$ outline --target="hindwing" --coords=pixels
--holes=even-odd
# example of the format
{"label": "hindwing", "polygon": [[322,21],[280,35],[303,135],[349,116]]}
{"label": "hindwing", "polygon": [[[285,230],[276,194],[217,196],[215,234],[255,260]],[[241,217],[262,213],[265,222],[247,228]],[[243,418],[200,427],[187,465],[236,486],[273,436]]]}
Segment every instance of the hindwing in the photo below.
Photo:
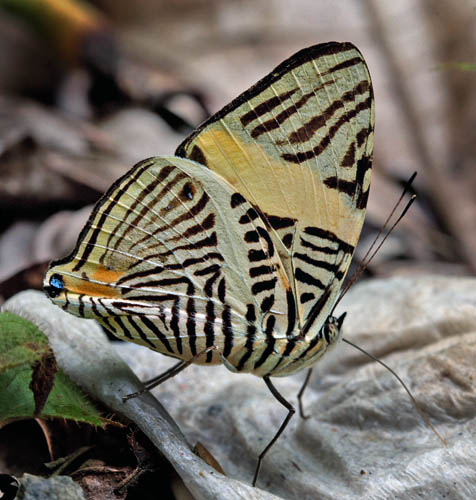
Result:
{"label": "hindwing", "polygon": [[[52,264],[46,279],[48,283],[56,273],[64,282],[63,308],[82,316],[96,318],[115,335],[186,360],[210,346],[218,346],[220,355],[237,365],[247,350],[245,343],[260,339],[267,328],[277,339],[286,337],[287,297],[290,287],[264,223],[250,204],[225,181],[213,172],[194,162],[176,157],[162,157],[143,161],[115,183],[95,208],[72,256]],[[221,361],[218,353],[209,352],[207,361]]]}

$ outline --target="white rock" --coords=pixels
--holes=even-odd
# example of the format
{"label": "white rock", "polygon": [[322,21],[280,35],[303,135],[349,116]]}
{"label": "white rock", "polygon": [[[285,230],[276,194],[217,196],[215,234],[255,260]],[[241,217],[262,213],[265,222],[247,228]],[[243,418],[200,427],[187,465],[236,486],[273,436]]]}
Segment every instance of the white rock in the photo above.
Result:
{"label": "white rock", "polygon": [[[349,312],[344,324],[344,336],[383,360],[402,377],[436,429],[446,439],[446,448],[425,423],[394,376],[378,364],[346,344],[342,344],[315,366],[313,377],[304,398],[306,411],[312,417],[305,421],[296,416],[264,460],[258,486],[284,499],[423,498],[476,499],[476,280],[471,278],[427,277],[368,281],[355,286],[340,304],[339,310]],[[228,475],[243,483],[224,478],[222,483],[214,482],[220,476],[203,466],[217,491],[229,485],[219,498],[266,498],[261,490],[249,488],[258,455],[276,431],[287,412],[270,394],[262,380],[251,375],[234,374],[222,367],[191,367],[152,391],[172,415],[192,444],[199,440],[214,455]],[[157,403],[149,396],[134,399],[123,406],[120,395],[136,390],[138,386],[107,347],[93,326],[80,327],[85,321],[71,317],[30,292],[18,296],[7,303],[6,308],[17,311],[29,303],[29,318],[41,317],[40,323],[69,337],[63,342],[74,344],[81,354],[83,361],[74,361],[77,379],[114,409],[135,420],[147,434],[156,424]],[[118,350],[140,378],[151,378],[174,363],[164,356],[131,344],[120,344]],[[189,480],[197,472],[195,455],[189,455],[190,471],[174,454],[188,449],[180,439],[167,437],[164,453],[177,469],[198,499],[207,489],[195,490]],[[275,379],[277,388],[293,405],[303,377],[303,373],[294,377]],[[61,364],[71,363],[57,352],[57,333],[50,333],[50,339]],[[177,433],[167,417],[163,417],[169,433]],[[168,445],[178,439],[181,447]]]}

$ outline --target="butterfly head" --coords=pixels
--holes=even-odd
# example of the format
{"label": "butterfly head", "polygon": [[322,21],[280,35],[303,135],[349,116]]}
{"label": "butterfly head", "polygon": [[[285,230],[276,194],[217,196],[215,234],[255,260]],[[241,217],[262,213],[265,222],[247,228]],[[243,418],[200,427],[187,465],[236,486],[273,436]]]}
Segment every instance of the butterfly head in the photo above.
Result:
{"label": "butterfly head", "polygon": [[345,311],[341,316],[337,317],[330,315],[326,320],[321,329],[322,338],[326,341],[329,346],[336,343],[340,339],[342,331],[342,325],[346,315]]}

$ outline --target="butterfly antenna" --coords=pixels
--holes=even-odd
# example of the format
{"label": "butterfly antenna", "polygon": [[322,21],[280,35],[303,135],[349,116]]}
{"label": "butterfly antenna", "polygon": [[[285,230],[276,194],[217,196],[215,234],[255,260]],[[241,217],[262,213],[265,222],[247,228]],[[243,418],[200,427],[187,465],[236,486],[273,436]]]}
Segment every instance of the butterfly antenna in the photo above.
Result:
{"label": "butterfly antenna", "polygon": [[414,172],[405,184],[403,191],[372,243],[357,268],[349,279],[346,285],[343,287],[339,296],[335,303],[331,313],[332,314],[336,307],[351,287],[361,276],[372,260],[378,252],[388,237],[406,214],[410,207],[416,199],[416,195],[413,194],[400,215],[396,221],[395,221],[374,250],[375,246],[386,229],[396,210],[411,187],[411,185],[418,172]]}
{"label": "butterfly antenna", "polygon": [[383,245],[388,237],[393,231],[398,224],[403,218],[415,200],[417,195],[414,194],[409,200],[403,211],[397,219],[392,225],[378,245],[368,257],[366,261],[361,264],[360,269],[356,273],[356,279],[360,278],[360,277],[365,269],[370,263]]}
{"label": "butterfly antenna", "polygon": [[376,357],[366,351],[362,348],[350,341],[344,338],[342,338],[343,341],[355,348],[364,354],[384,367],[393,375],[394,375],[399,382],[403,387],[410,398],[414,406],[421,416],[426,424],[434,433],[443,444],[447,448],[447,443],[443,437],[442,437],[431,423],[428,417],[424,412],[419,406],[415,398],[407,386],[398,374],[390,367],[385,363]]}
{"label": "butterfly antenna", "polygon": [[381,227],[377,235],[364,256],[360,265],[359,264],[359,269],[363,265],[378,240],[387,227],[396,210],[402,201],[406,194],[410,189],[413,182],[418,172],[414,172],[405,184],[403,191],[384,223]]}

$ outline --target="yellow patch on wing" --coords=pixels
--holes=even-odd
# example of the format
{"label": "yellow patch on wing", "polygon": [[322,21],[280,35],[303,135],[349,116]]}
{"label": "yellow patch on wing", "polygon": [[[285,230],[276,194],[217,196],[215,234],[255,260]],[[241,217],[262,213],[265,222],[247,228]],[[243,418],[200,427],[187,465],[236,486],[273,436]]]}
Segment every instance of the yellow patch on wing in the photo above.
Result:
{"label": "yellow patch on wing", "polygon": [[[278,179],[283,177],[287,168],[286,163],[272,157],[257,143],[245,143],[238,136],[222,130],[217,130],[212,127],[208,130],[203,131],[197,139],[197,143],[202,150],[206,152],[208,166],[234,186],[243,196],[253,204],[258,205],[263,212],[269,212],[284,217],[290,214],[284,205],[276,203],[275,193],[269,191],[269,182],[270,172]],[[242,158],[247,158],[246,164]],[[247,187],[252,186],[252,191]],[[215,147],[219,143],[219,148]]]}
{"label": "yellow patch on wing", "polygon": [[[285,161],[278,156],[270,156],[258,142],[244,142],[238,135],[228,131],[218,129],[212,125],[208,130],[204,130],[196,139],[196,143],[206,154],[207,166],[224,178],[249,201],[260,208],[262,212],[285,218],[292,214],[302,227],[309,226],[324,227],[346,242],[355,245],[359,235],[354,226],[357,215],[353,206],[341,195],[323,185],[317,170],[303,169],[299,166]],[[316,191],[312,201],[305,197],[312,185]],[[327,213],[340,216],[327,218]]]}

